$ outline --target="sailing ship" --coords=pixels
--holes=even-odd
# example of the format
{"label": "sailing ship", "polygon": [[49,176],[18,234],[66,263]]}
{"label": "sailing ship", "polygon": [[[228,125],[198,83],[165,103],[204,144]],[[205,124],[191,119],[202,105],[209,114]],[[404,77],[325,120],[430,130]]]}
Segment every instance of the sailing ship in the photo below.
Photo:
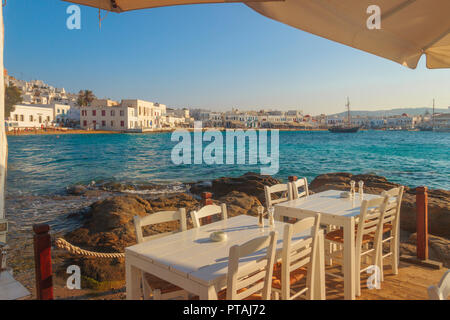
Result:
{"label": "sailing ship", "polygon": [[342,126],[334,126],[328,129],[330,132],[337,133],[354,133],[360,130],[360,126],[351,126],[350,106],[349,98],[347,96],[347,105],[346,103],[347,111],[347,124]]}
{"label": "sailing ship", "polygon": [[419,126],[419,130],[422,131],[435,131],[434,119],[435,115],[435,99],[433,99],[432,119],[431,127],[428,123],[428,125],[425,125],[427,124]]}

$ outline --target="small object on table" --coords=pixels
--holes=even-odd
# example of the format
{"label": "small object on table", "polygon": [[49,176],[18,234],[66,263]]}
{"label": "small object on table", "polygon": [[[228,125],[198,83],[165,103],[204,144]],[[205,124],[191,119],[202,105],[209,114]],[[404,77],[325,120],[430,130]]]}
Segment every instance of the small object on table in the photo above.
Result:
{"label": "small object on table", "polygon": [[346,191],[344,191],[340,193],[340,197],[343,198],[351,198],[351,193]]}
{"label": "small object on table", "polygon": [[227,236],[225,232],[221,231],[219,231],[211,233],[210,238],[212,241],[217,242],[221,242],[227,240]]}
{"label": "small object on table", "polygon": [[274,227],[275,224],[274,219],[274,206],[273,208],[272,206],[268,208],[268,213],[269,225],[270,227]]}
{"label": "small object on table", "polygon": [[356,182],[353,180],[351,180],[350,183],[350,193],[353,198],[355,195],[355,186]]}
{"label": "small object on table", "polygon": [[264,207],[260,206],[258,206],[258,225],[260,228],[264,228],[264,218],[263,220]]}
{"label": "small object on table", "polygon": [[364,183],[361,179],[358,183],[359,191],[358,189],[359,193],[360,199],[363,199],[364,192],[363,189]]}

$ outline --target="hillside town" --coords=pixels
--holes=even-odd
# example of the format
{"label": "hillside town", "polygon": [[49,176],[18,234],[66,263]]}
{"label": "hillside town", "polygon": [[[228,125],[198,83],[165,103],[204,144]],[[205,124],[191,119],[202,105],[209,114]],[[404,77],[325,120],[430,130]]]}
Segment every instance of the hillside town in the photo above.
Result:
{"label": "hillside town", "polygon": [[[342,115],[314,115],[304,114],[302,110],[296,109],[286,111],[274,110],[264,110],[252,111],[235,108],[224,112],[190,108],[170,108],[160,102],[152,102],[139,99],[124,99],[119,102],[109,99],[98,99],[89,91],[90,99],[79,100],[84,94],[82,90],[77,94],[68,92],[63,88],[57,88],[47,84],[41,80],[24,81],[5,74],[5,82],[8,87],[16,87],[21,93],[21,102],[14,105],[10,113],[6,118],[6,126],[9,131],[54,128],[71,128],[85,130],[94,130],[128,132],[142,132],[168,130],[179,128],[192,128],[195,121],[202,121],[204,128],[271,128],[291,130],[325,130],[331,127],[348,124],[347,117]],[[388,130],[425,130],[448,131],[450,127],[450,106],[449,112],[435,113],[426,112],[420,115],[410,115],[406,113],[386,116],[370,116],[352,115],[350,123],[363,129]]]}

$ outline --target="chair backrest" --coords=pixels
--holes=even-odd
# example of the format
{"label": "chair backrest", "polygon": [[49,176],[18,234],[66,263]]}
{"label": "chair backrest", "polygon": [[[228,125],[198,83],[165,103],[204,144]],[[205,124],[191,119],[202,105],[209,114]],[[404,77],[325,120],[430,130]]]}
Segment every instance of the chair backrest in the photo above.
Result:
{"label": "chair backrest", "polygon": [[450,295],[450,270],[447,270],[446,272],[441,279],[438,285],[436,286],[430,286],[428,289],[428,295],[430,300],[447,300]]}
{"label": "chair backrest", "polygon": [[374,235],[376,243],[382,234],[382,223],[388,199],[388,195],[383,197],[381,197],[369,200],[363,200],[361,206],[359,218],[358,228],[356,238],[356,256],[361,258],[362,243],[365,236],[369,235]]}
{"label": "chair backrest", "polygon": [[[309,196],[309,191],[308,187],[307,178],[305,177],[289,183],[290,187],[289,188],[289,200],[292,200],[307,196]],[[302,186],[303,190],[300,193],[298,189]]]}
{"label": "chair backrest", "polygon": [[[269,186],[264,186],[265,193],[266,207],[268,208],[278,203],[284,202],[289,200],[288,196],[289,190],[289,184],[275,184],[277,185]],[[272,195],[277,193],[281,194],[280,195],[280,197],[276,199],[272,199]]]}
{"label": "chair backrest", "polygon": [[[311,290],[311,281],[315,267],[315,253],[317,249],[317,236],[320,224],[320,214],[310,213],[311,217],[305,218],[293,224],[286,224],[284,228],[282,256],[281,289],[281,296],[282,300],[289,300],[297,297],[309,290]],[[307,266],[308,270],[307,284],[305,288],[293,294],[290,287],[290,277],[292,272],[300,268]],[[311,230],[311,236],[296,241],[292,239],[295,235],[307,230]]]}
{"label": "chair backrest", "polygon": [[386,211],[384,215],[384,219],[383,223],[391,223],[396,231],[397,222],[399,221],[400,213],[402,198],[404,190],[404,186],[399,187],[393,188],[387,191],[383,191],[381,195],[384,196],[388,196],[389,198],[388,202],[386,206]]}
{"label": "chair backrest", "polygon": [[[136,233],[136,237],[137,243],[142,243],[142,242],[161,237],[174,233],[187,230],[186,216],[186,212],[185,208],[181,208],[175,211],[163,211],[154,213],[143,217],[139,216],[134,216],[134,221]],[[170,232],[160,233],[155,235],[144,237],[143,235],[142,228],[146,226],[158,224],[173,221],[178,221],[180,226],[179,230],[177,230]]]}
{"label": "chair backrest", "polygon": [[[249,241],[241,245],[235,245],[230,248],[229,253],[226,300],[242,300],[256,293],[262,292],[262,298],[269,301],[271,294],[273,267],[275,260],[275,255],[277,239],[277,233],[273,230],[270,235],[256,238]],[[239,264],[240,258],[246,257],[266,248],[266,252],[263,257],[250,267],[239,268]]]}
{"label": "chair backrest", "polygon": [[192,211],[191,214],[190,212],[193,223],[196,228],[201,226],[200,219],[210,216],[219,214],[220,215],[222,220],[226,220],[227,218],[227,209],[226,204],[222,203],[220,206],[216,205],[207,205],[203,207],[197,211]]}

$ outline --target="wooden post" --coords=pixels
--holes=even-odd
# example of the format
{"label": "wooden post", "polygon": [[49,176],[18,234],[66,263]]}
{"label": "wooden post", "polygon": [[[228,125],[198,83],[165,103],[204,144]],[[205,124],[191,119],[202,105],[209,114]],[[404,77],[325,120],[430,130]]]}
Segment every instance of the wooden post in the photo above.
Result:
{"label": "wooden post", "polygon": [[[201,194],[202,200],[202,206],[211,205],[213,204],[212,199],[212,194],[209,192],[204,192]],[[212,221],[212,220],[211,216],[206,217],[202,218],[202,225],[205,224],[211,223]]]}
{"label": "wooden post", "polygon": [[420,260],[428,260],[428,202],[427,187],[422,186],[416,188],[416,219],[417,241],[417,258]]}
{"label": "wooden post", "polygon": [[36,289],[37,300],[53,300],[52,268],[51,257],[51,238],[49,233],[50,227],[46,224],[33,224],[34,238],[35,269]]}

